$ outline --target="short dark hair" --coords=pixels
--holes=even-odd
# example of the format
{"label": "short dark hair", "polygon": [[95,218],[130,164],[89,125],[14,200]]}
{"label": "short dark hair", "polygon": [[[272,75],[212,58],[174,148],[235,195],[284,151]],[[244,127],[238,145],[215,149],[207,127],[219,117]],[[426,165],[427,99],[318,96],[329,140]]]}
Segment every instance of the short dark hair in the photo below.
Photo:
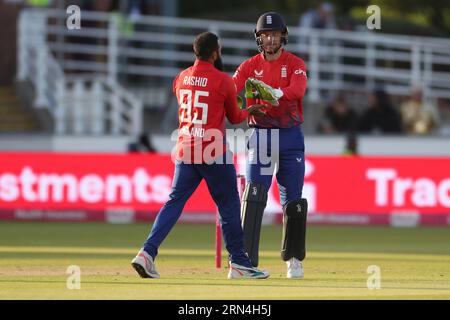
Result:
{"label": "short dark hair", "polygon": [[212,56],[213,52],[219,50],[218,36],[213,33],[209,32],[205,32],[198,35],[195,39],[193,46],[194,52],[196,57],[201,60],[208,60]]}

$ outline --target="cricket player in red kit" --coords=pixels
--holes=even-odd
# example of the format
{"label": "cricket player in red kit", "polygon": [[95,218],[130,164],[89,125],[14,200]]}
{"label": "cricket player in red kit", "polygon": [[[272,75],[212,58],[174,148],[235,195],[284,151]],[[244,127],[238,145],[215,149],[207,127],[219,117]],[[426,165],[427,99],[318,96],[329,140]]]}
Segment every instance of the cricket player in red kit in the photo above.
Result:
{"label": "cricket player in red kit", "polygon": [[249,115],[248,110],[242,110],[237,107],[237,100],[236,87],[231,77],[220,71],[207,61],[197,59],[192,67],[185,70],[175,78],[173,90],[180,104],[179,113],[180,124],[176,150],[176,160],[182,160],[186,163],[208,163],[226,153],[225,130],[225,116],[233,125],[243,122]]}
{"label": "cricket player in red kit", "polygon": [[230,265],[228,278],[248,278],[259,279],[269,277],[268,272],[252,267],[249,257],[244,250],[243,233],[240,217],[240,205],[236,179],[236,173],[231,152],[226,148],[225,131],[225,117],[233,124],[242,122],[250,115],[263,114],[259,111],[260,105],[254,105],[245,110],[238,109],[235,85],[231,77],[221,71],[221,62],[220,47],[217,36],[207,31],[197,36],[194,43],[194,51],[197,58],[193,66],[181,72],[174,80],[173,89],[179,103],[179,131],[175,157],[176,165],[170,198],[158,214],[151,231],[143,247],[132,261],[132,265],[142,278],[160,278],[155,266],[155,259],[158,253],[158,248],[174,226],[181,214],[185,204],[204,178],[210,193],[218,208],[226,247],[229,253]]}
{"label": "cricket player in red kit", "polygon": [[[246,87],[247,106],[256,103],[266,105],[264,116],[253,115],[248,118],[248,125],[254,129],[248,143],[248,154],[246,170],[247,183],[243,198],[242,219],[245,246],[254,266],[258,266],[258,254],[261,223],[267,200],[267,193],[271,185],[273,173],[277,167],[276,176],[280,192],[280,197],[283,208],[283,229],[281,254],[282,258],[287,264],[287,278],[302,278],[304,273],[302,262],[305,256],[305,245],[307,202],[302,196],[305,166],[304,157],[304,138],[301,128],[303,121],[302,99],[305,94],[307,82],[306,67],[303,60],[282,48],[288,43],[288,29],[282,16],[275,12],[268,12],[259,17],[255,31],[255,38],[260,53],[245,61],[239,66],[233,77],[238,93]],[[262,160],[262,155],[266,155],[272,160],[269,167]],[[249,92],[249,87],[257,90]]]}

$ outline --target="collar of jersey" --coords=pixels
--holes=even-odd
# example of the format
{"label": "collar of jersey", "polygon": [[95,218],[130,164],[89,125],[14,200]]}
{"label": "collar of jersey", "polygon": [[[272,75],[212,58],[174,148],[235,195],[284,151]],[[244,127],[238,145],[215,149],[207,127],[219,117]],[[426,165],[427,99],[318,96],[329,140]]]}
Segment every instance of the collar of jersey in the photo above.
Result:
{"label": "collar of jersey", "polygon": [[209,66],[214,67],[213,64],[212,64],[209,62],[204,60],[196,59],[194,65],[195,66]]}

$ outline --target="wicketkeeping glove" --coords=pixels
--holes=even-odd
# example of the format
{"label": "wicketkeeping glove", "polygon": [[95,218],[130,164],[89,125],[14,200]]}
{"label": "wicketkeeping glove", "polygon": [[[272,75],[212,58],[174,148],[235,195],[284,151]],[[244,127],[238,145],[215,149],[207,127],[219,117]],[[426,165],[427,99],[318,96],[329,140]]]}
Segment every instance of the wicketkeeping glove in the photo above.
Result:
{"label": "wicketkeeping glove", "polygon": [[241,96],[237,95],[237,103],[239,108],[241,109],[245,109],[244,101],[243,100]]}
{"label": "wicketkeeping glove", "polygon": [[267,101],[275,106],[279,106],[278,100],[283,96],[283,92],[279,89],[275,89],[261,81],[253,78],[249,78],[246,82],[245,87],[245,96],[248,98],[258,98]]}

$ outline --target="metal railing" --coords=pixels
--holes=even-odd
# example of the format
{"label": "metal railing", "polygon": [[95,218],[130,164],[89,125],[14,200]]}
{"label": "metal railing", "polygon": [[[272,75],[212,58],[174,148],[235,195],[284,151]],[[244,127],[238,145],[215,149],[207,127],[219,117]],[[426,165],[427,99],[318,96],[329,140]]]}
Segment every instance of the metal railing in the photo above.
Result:
{"label": "metal railing", "polygon": [[93,77],[69,76],[66,83],[64,104],[65,108],[61,108],[59,113],[55,114],[56,133],[91,134],[96,135],[107,134],[119,135],[124,134],[137,135],[142,132],[142,104],[139,100],[118,84],[101,77]]}
{"label": "metal railing", "polygon": [[[141,16],[132,23],[120,15],[97,12],[82,12],[82,26],[80,30],[68,30],[64,24],[56,22],[67,17],[65,12],[54,10],[26,11],[27,19],[20,19],[26,28],[35,30],[35,37],[45,43],[65,73],[104,75],[110,83],[120,83],[132,92],[134,88],[151,87],[171,92],[171,82],[176,74],[193,63],[192,43],[196,34],[208,30],[215,32],[220,36],[224,63],[227,71],[231,74],[240,63],[257,52],[252,32],[254,24],[220,21],[154,16]],[[441,38],[403,36],[351,31],[304,29],[290,26],[288,50],[305,59],[308,70],[308,81],[307,102],[320,102],[337,90],[348,90],[365,92],[382,83],[389,94],[406,95],[410,94],[412,87],[419,86],[423,89],[424,99],[450,99],[450,40]],[[19,59],[19,75],[23,75],[26,61],[21,52]],[[26,39],[31,40],[30,35],[22,34],[18,44],[25,46]],[[145,96],[144,104],[152,106],[154,100],[151,94]],[[160,103],[168,104],[168,99]]]}
{"label": "metal railing", "polygon": [[60,134],[71,134],[80,135],[84,134],[101,135],[105,134],[126,135],[139,135],[142,131],[142,102],[111,78],[107,78],[97,74],[91,75],[68,75],[54,57],[54,53],[49,48],[46,39],[47,16],[41,11],[26,10],[21,13],[19,21],[19,39],[18,80],[22,81],[29,80],[35,90],[34,107],[39,108],[47,108],[54,121],[54,132]]}

